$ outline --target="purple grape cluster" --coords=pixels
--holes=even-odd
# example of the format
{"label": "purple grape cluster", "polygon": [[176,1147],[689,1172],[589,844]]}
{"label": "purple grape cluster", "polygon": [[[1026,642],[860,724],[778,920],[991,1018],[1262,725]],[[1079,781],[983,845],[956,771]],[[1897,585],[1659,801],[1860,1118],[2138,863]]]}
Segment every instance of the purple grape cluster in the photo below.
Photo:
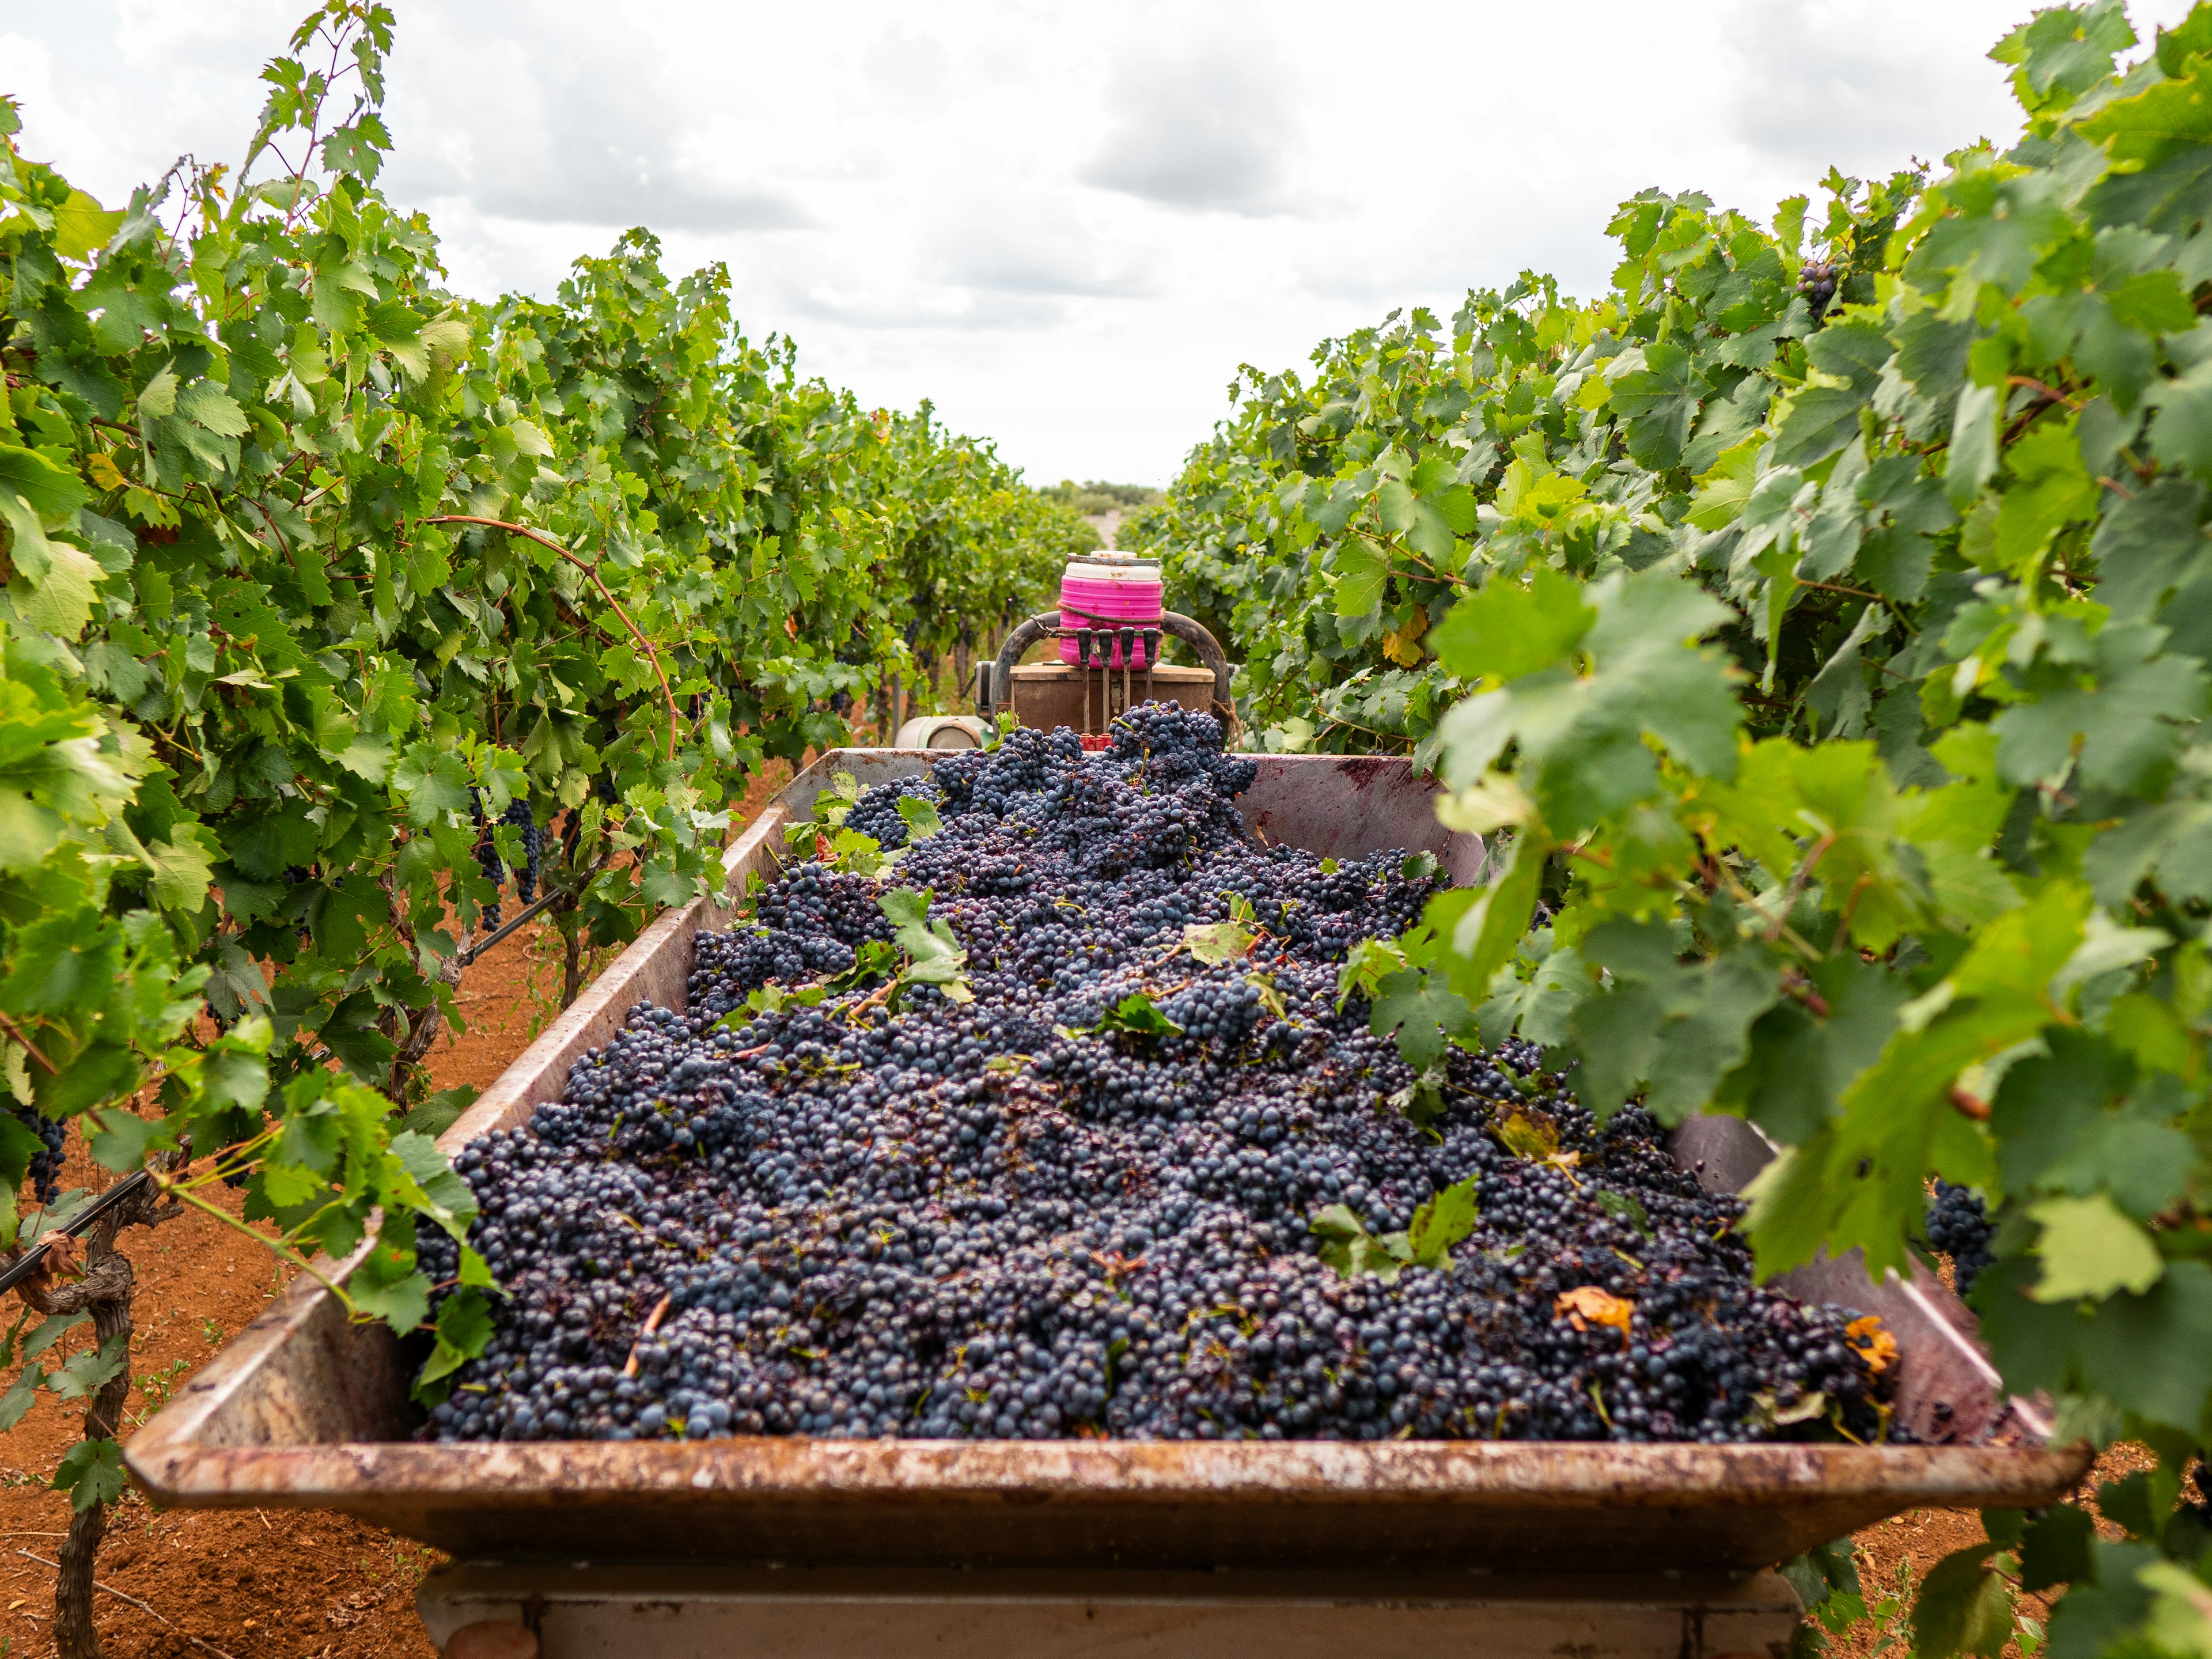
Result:
{"label": "purple grape cluster", "polygon": [[40,1139],[40,1149],[29,1155],[27,1177],[40,1205],[51,1203],[58,1190],[59,1173],[64,1158],[65,1125],[60,1121],[46,1116],[29,1105],[16,1105],[9,1109],[18,1123]]}
{"label": "purple grape cluster", "polygon": [[526,800],[512,799],[495,823],[520,829],[526,861],[523,867],[509,872],[494,840],[495,823],[486,818],[482,790],[471,790],[471,817],[478,834],[472,851],[483,877],[495,890],[494,900],[483,907],[483,927],[488,933],[501,926],[502,909],[497,893],[512,873],[518,902],[526,907],[533,901],[540,871],[544,829],[537,823]]}
{"label": "purple grape cluster", "polygon": [[884,850],[895,850],[906,845],[909,829],[896,804],[902,798],[935,802],[941,797],[934,779],[926,776],[886,781],[865,790],[843,821],[843,827],[870,836]]}
{"label": "purple grape cluster", "polygon": [[1971,1188],[1939,1179],[1925,1212],[1924,1232],[1931,1247],[1952,1258],[1954,1287],[1961,1297],[1969,1294],[1982,1272],[1995,1261],[1990,1245],[1996,1230],[1982,1198]]}
{"label": "purple grape cluster", "polygon": [[1833,301],[1845,274],[1845,267],[1834,262],[1807,261],[1802,265],[1796,289],[1807,300],[1816,322]]}

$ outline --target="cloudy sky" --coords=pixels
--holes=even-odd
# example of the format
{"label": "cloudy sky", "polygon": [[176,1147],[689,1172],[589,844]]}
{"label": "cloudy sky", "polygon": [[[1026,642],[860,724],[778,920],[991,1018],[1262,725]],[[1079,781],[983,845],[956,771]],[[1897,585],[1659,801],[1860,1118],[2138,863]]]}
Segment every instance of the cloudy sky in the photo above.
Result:
{"label": "cloudy sky", "polygon": [[[662,234],[672,266],[726,261],[747,331],[793,335],[806,368],[874,401],[907,407],[928,396],[954,426],[991,437],[1038,482],[1069,476],[1163,483],[1225,408],[1224,387],[1238,363],[1295,366],[1317,341],[1415,302],[1448,308],[1466,289],[1546,268],[1578,295],[1601,289],[1613,257],[1601,230],[1613,203],[1641,188],[1696,189],[1762,216],[1827,168],[1868,175],[2014,128],[2002,71],[1983,55],[2029,0],[1456,0],[1456,3],[1097,0],[938,0],[933,4],[734,0],[392,0],[399,19],[387,114],[397,149],[385,183],[400,202],[429,210],[458,288],[548,291],[568,262],[640,222]],[[255,76],[304,8],[303,0],[0,0],[0,88],[23,102],[23,148],[112,203],[185,152],[235,160],[260,102]],[[2185,14],[2187,0],[2136,0],[2139,28]]]}

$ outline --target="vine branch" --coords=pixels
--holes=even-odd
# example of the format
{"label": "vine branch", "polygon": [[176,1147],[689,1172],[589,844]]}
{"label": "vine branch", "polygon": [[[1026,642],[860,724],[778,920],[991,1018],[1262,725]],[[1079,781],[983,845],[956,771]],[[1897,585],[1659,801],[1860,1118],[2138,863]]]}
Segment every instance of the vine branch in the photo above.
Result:
{"label": "vine branch", "polygon": [[58,1075],[57,1068],[41,1052],[21,1029],[4,1013],[0,1013],[0,1030],[3,1030],[9,1036],[24,1048],[27,1055],[40,1066],[49,1076]]}
{"label": "vine branch", "polygon": [[676,731],[681,720],[671,686],[656,647],[612,594],[597,571],[595,563],[585,562],[562,544],[533,529],[517,523],[478,515],[438,514],[420,520],[427,524],[463,524],[496,528],[526,538],[551,550],[586,575],[649,659],[659,680],[669,714],[668,759],[672,763],[676,757]]}

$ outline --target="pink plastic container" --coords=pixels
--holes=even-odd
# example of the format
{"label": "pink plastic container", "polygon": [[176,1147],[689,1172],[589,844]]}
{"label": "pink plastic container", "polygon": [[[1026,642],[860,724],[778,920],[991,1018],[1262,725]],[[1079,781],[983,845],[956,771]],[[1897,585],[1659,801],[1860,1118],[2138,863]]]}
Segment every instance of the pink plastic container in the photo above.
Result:
{"label": "pink plastic container", "polygon": [[[1164,611],[1164,587],[1156,561],[1072,561],[1064,571],[1060,598],[1060,625],[1068,628],[1158,627]],[[1080,663],[1079,641],[1066,638],[1060,642],[1060,660],[1071,665]],[[1127,666],[1139,669],[1146,665],[1146,652],[1141,640],[1133,644]],[[1108,666],[1117,669],[1124,666],[1118,641],[1109,647]]]}

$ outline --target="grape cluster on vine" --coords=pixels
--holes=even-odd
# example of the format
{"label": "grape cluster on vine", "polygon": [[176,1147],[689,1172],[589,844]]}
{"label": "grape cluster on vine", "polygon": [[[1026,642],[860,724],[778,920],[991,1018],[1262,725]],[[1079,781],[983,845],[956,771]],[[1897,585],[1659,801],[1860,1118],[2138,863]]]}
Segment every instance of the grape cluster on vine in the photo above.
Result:
{"label": "grape cluster on vine", "polygon": [[1962,1297],[1969,1293],[1983,1271],[1996,1260],[1990,1245],[1996,1231],[1982,1197],[1972,1189],[1937,1178],[1935,1194],[1926,1209],[1924,1232],[1931,1248],[1952,1258],[1955,1289]]}
{"label": "grape cluster on vine", "polygon": [[1845,273],[1845,268],[1838,263],[1808,260],[1802,265],[1796,287],[1797,292],[1808,301],[1816,321],[1832,301]]}
{"label": "grape cluster on vine", "polygon": [[[483,1208],[472,1239],[505,1289],[492,1341],[422,1431],[436,1439],[688,1437],[737,1433],[933,1437],[1729,1439],[1888,1431],[1889,1360],[1865,1322],[1755,1285],[1732,1198],[1706,1195],[1663,1152],[1656,1124],[1633,1109],[1600,1126],[1524,1042],[1449,1055],[1422,1112],[1401,1107],[1418,1081],[1357,996],[1339,1006],[1339,964],[1352,941],[1403,928],[1439,884],[1396,851],[1337,864],[1247,835],[1233,803],[1255,775],[1210,716],[1146,707],[1117,723],[1110,750],[1087,756],[1073,732],[1015,732],[998,750],[955,753],[934,769],[941,832],[909,843],[889,882],[924,890],[964,951],[968,1002],[851,970],[890,936],[874,880],[807,863],[767,886],[750,924],[699,938],[685,1013],[642,1004],[524,1128],[484,1136],[456,1160]],[[1401,1271],[1346,1274],[1325,1259],[1317,1217],[1383,1242],[1412,1235],[1454,1189],[1474,1201],[1464,1234]],[[790,992],[844,972],[856,981],[809,1005]],[[425,1267],[450,1274],[453,1247],[431,1239]]]}
{"label": "grape cluster on vine", "polygon": [[495,890],[495,897],[483,907],[483,926],[488,933],[501,926],[502,911],[498,892],[503,886],[510,872],[496,846],[493,831],[501,825],[520,829],[526,861],[522,867],[512,871],[518,902],[526,907],[532,902],[540,874],[544,833],[526,799],[512,799],[497,821],[489,821],[483,808],[483,790],[471,790],[471,820],[478,833],[472,851],[482,876]]}
{"label": "grape cluster on vine", "polygon": [[51,1203],[58,1191],[59,1172],[64,1158],[65,1127],[61,1121],[46,1116],[30,1105],[16,1105],[9,1109],[19,1124],[40,1138],[41,1149],[30,1154],[27,1175],[40,1206]]}

